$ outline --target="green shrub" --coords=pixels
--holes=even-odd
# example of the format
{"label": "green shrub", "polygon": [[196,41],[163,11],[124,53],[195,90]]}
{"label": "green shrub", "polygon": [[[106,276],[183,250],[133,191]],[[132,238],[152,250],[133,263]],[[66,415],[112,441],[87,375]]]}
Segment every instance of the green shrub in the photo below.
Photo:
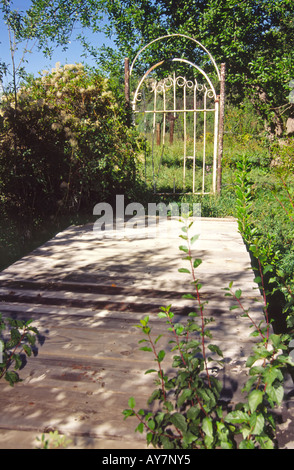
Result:
{"label": "green shrub", "polygon": [[[147,445],[151,444],[154,448],[173,449],[273,449],[276,445],[276,427],[275,408],[281,406],[284,395],[283,380],[288,365],[293,366],[292,358],[287,353],[290,336],[286,334],[270,334],[270,323],[266,298],[263,296],[263,310],[258,321],[251,316],[250,308],[244,309],[241,289],[233,290],[233,282],[224,288],[225,294],[233,299],[235,304],[230,306],[230,310],[240,309],[244,318],[251,323],[254,331],[250,334],[258,339],[246,363],[248,379],[242,391],[244,395],[244,402],[226,404],[221,395],[222,383],[209,366],[213,361],[217,368],[222,368],[226,360],[220,348],[211,342],[213,337],[208,325],[215,320],[206,314],[206,305],[209,301],[203,301],[201,291],[202,285],[197,277],[196,270],[202,263],[202,259],[193,259],[192,246],[198,235],[190,236],[189,230],[194,221],[186,220],[180,236],[184,244],[179,247],[190,269],[180,267],[179,272],[188,273],[191,277],[191,291],[182,297],[194,300],[193,311],[178,324],[172,310],[172,305],[161,307],[158,317],[166,321],[167,331],[171,336],[170,342],[171,350],[159,349],[160,340],[164,335],[153,336],[149,316],[145,316],[136,327],[142,331],[143,338],[139,340],[140,350],[151,353],[154,358],[152,368],[147,370],[144,374],[155,374],[154,383],[156,387],[147,401],[148,409],[137,409],[135,398],[131,397],[128,401],[128,408],[123,410],[124,419],[136,417],[138,424],[134,431],[146,434]],[[264,290],[263,271],[264,251],[255,244],[254,248],[260,262],[259,267],[260,281],[256,280]],[[249,197],[240,198],[238,209],[239,221],[244,220],[245,211]],[[167,366],[164,361],[168,353],[172,353],[172,365]]]}
{"label": "green shrub", "polygon": [[18,371],[23,367],[26,362],[26,357],[29,357],[35,353],[36,345],[36,339],[40,340],[39,333],[36,327],[31,326],[32,320],[25,321],[11,318],[2,318],[2,314],[0,312],[0,379],[3,377],[9,382],[10,386],[14,387],[14,384],[21,381]]}
{"label": "green shrub", "polygon": [[[294,221],[294,206],[293,175],[291,168],[293,159],[289,150],[293,149],[293,144],[288,146],[278,147],[279,152],[276,161],[276,166],[272,166],[265,175],[261,175],[251,164],[245,156],[238,165],[238,178],[239,184],[236,188],[239,208],[238,215],[240,231],[249,247],[253,242],[251,234],[254,228],[254,243],[258,243],[264,254],[264,264],[267,268],[267,274],[265,278],[268,294],[267,294],[275,319],[279,319],[287,328],[293,329],[294,323],[294,266],[293,257]],[[272,156],[277,151],[273,149]]]}
{"label": "green shrub", "polygon": [[132,195],[136,176],[136,153],[138,149],[138,140],[135,132],[127,126],[127,113],[124,105],[117,100],[107,80],[94,71],[88,71],[81,64],[60,66],[58,65],[50,72],[45,71],[40,78],[33,79],[19,90],[16,96],[12,95],[3,96],[1,106],[0,137],[0,194],[5,196],[6,209],[22,214],[53,214],[57,212],[76,212],[85,207],[92,209],[94,204],[102,200],[108,200],[118,193]]}

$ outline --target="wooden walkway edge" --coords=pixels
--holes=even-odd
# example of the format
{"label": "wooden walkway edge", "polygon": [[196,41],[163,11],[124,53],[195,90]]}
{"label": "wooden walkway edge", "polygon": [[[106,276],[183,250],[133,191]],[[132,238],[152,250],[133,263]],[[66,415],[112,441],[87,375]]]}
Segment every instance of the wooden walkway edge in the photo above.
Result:
{"label": "wooden walkway edge", "polygon": [[[175,222],[167,220],[157,233],[145,229],[132,236],[128,232],[121,239],[114,236],[104,237],[94,231],[92,224],[69,228],[0,273],[0,311],[3,315],[26,319],[32,318],[44,339],[36,357],[31,357],[19,374],[23,381],[12,388],[3,379],[0,383],[0,449],[37,447],[36,437],[50,430],[57,430],[72,440],[71,447],[85,449],[146,449],[145,436],[134,432],[137,423],[135,419],[123,420],[122,410],[126,408],[129,397],[134,396],[139,406],[146,407],[146,401],[154,387],[151,376],[143,373],[152,366],[153,357],[139,350],[140,333],[135,326],[144,315],[150,315],[155,335],[165,331],[165,323],[156,316],[160,307],[172,304],[174,312],[181,318],[192,308],[191,300],[182,299],[182,294],[189,292],[191,280],[189,275],[177,272],[180,267],[187,267],[178,248],[181,243],[179,236],[181,225],[171,226]],[[211,326],[214,341],[224,352],[226,363],[223,372],[216,370],[222,378],[224,394],[223,398],[233,403],[242,398],[241,389],[247,378],[245,364],[254,342],[248,320],[240,317],[241,311],[229,309],[233,300],[224,296],[223,288],[234,280],[234,287],[242,289],[245,307],[250,307],[252,315],[259,319],[262,314],[262,304],[253,300],[258,295],[248,253],[233,219],[200,219],[195,222],[195,230],[201,235],[193,247],[194,256],[203,260],[196,272],[202,285],[202,300],[209,300],[205,311],[216,320]],[[293,384],[291,380],[286,384],[286,404],[279,412],[280,423],[278,436],[280,448],[294,448],[293,405]],[[169,338],[165,334],[162,340],[167,348]]]}

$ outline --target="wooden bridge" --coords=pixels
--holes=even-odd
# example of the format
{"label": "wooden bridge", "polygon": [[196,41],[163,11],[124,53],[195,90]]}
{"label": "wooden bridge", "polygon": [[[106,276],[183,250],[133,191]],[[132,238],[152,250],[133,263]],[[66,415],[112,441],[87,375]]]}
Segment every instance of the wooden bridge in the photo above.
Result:
{"label": "wooden bridge", "polygon": [[[26,319],[33,319],[43,338],[36,357],[31,357],[20,373],[22,381],[11,388],[5,380],[0,381],[0,448],[34,448],[37,444],[36,437],[51,430],[57,430],[71,439],[73,448],[120,449],[146,449],[145,436],[134,432],[137,423],[135,419],[123,420],[122,410],[126,408],[129,397],[134,396],[139,406],[146,407],[146,401],[154,388],[152,375],[143,373],[152,366],[153,357],[148,353],[139,351],[140,332],[135,326],[144,315],[149,315],[155,334],[165,331],[165,322],[157,317],[160,307],[172,304],[174,312],[180,317],[192,309],[191,300],[183,299],[182,295],[190,291],[191,280],[188,274],[179,274],[178,269],[186,266],[179,248],[180,224],[167,233],[175,222],[168,219],[156,234],[155,228],[143,229],[135,234],[126,233],[120,239],[113,236],[103,237],[93,230],[92,224],[69,228],[0,273],[0,311],[3,315]],[[244,305],[251,308],[251,315],[261,319],[263,304],[253,301],[258,295],[248,252],[238,232],[235,219],[202,219],[195,224],[200,237],[193,246],[195,257],[203,259],[197,270],[197,276],[202,284],[202,300],[208,300],[205,313],[216,320],[211,325],[214,343],[220,346],[226,359],[224,369],[216,372],[223,382],[223,398],[233,403],[241,399],[241,388],[247,378],[245,364],[255,339],[249,336],[252,330],[247,319],[241,317],[241,311],[229,309],[233,301],[224,295],[222,288],[227,287],[230,281],[244,292]],[[292,381],[288,384],[286,405],[280,411],[279,443],[282,448],[294,448]],[[168,335],[163,335],[162,341],[167,348]]]}

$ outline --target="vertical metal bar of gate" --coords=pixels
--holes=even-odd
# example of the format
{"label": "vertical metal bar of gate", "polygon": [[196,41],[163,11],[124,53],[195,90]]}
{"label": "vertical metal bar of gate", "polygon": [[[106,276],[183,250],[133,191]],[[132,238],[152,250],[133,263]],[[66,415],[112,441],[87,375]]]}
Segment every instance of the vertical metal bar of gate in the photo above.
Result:
{"label": "vertical metal bar of gate", "polygon": [[184,122],[184,155],[183,174],[183,190],[185,190],[186,176],[186,169],[187,149],[187,123],[186,104],[186,80],[184,81],[183,94],[183,102]]}
{"label": "vertical metal bar of gate", "polygon": [[152,138],[152,168],[153,178],[153,182],[154,194],[156,191],[155,170],[154,161],[154,145],[155,137],[156,119],[157,99],[157,90],[155,85],[154,94],[154,100],[153,115],[153,119]]}
{"label": "vertical metal bar of gate", "polygon": [[[174,71],[173,73],[173,108],[174,112],[173,115],[174,119],[176,118],[176,114],[175,110],[177,109],[176,92],[176,75]],[[174,175],[173,184],[173,193],[175,193],[176,184],[175,180],[175,176]],[[173,127],[173,131],[174,133],[174,129]]]}
{"label": "vertical metal bar of gate", "polygon": [[222,174],[222,169],[221,164],[222,166],[223,146],[224,122],[225,95],[225,79],[226,67],[225,63],[222,63],[221,66],[220,89],[219,119],[219,129],[218,142],[219,140],[218,148],[218,152],[217,175],[217,192],[219,193],[221,192]]}
{"label": "vertical metal bar of gate", "polygon": [[203,155],[202,174],[202,193],[206,192],[205,191],[205,175],[206,155],[206,116],[207,96],[207,90],[205,86],[204,100],[203,103]]}
{"label": "vertical metal bar of gate", "polygon": [[195,190],[195,181],[196,161],[196,141],[197,137],[196,133],[197,119],[197,111],[196,113],[197,105],[197,82],[195,78],[193,93],[193,103],[194,107],[193,118],[193,184],[192,189],[194,194]]}
{"label": "vertical metal bar of gate", "polygon": [[162,138],[162,145],[164,149],[165,143],[166,125],[166,88],[164,83],[163,85],[163,121]]}
{"label": "vertical metal bar of gate", "polygon": [[217,192],[216,191],[216,187],[217,169],[217,162],[218,142],[218,129],[219,109],[219,104],[218,100],[215,100],[215,110],[214,129],[214,149],[213,168],[213,193]]}
{"label": "vertical metal bar of gate", "polygon": [[144,161],[145,177],[145,184],[147,181],[147,163],[146,156],[147,130],[147,125],[146,106],[146,100],[145,91],[144,87],[142,92],[143,100],[143,120],[144,124],[145,140],[145,157]]}

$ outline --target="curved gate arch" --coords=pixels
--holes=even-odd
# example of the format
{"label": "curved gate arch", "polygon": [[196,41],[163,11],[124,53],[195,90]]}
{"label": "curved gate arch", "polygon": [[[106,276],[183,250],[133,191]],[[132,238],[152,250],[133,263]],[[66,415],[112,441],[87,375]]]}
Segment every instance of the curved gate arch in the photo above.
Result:
{"label": "curved gate arch", "polygon": [[[168,194],[174,193],[213,194],[220,189],[220,179],[221,167],[223,112],[224,96],[219,95],[217,88],[221,83],[220,92],[224,95],[224,63],[220,72],[213,58],[209,52],[199,41],[182,34],[172,34],[155,39],[143,47],[134,58],[129,71],[129,80],[133,73],[135,63],[143,52],[153,43],[178,36],[192,41],[207,55],[213,67],[216,85],[206,71],[197,64],[182,57],[174,57],[170,59],[162,59],[150,67],[138,81],[132,93],[131,105],[134,124],[143,130],[149,143],[149,153],[145,153],[145,178],[152,181],[154,192],[157,193],[158,180],[161,179],[161,192]],[[179,165],[182,171],[181,181],[179,175]],[[167,135],[169,131],[169,142],[167,142]],[[181,67],[180,74],[177,66]],[[220,114],[220,103],[222,108]]]}

